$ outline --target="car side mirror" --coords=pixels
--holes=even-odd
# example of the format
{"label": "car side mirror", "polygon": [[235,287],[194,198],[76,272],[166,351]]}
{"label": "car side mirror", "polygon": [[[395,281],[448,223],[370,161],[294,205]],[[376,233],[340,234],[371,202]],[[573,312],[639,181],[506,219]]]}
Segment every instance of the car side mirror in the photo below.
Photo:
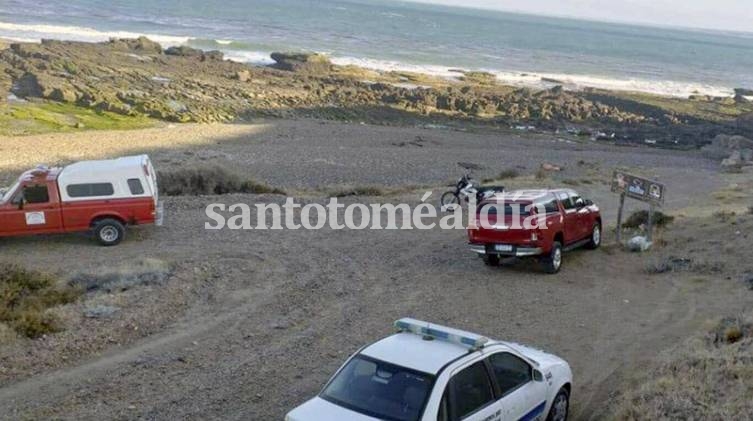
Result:
{"label": "car side mirror", "polygon": [[542,382],[544,381],[543,374],[538,370],[534,369],[533,372],[533,377],[534,381],[538,382]]}

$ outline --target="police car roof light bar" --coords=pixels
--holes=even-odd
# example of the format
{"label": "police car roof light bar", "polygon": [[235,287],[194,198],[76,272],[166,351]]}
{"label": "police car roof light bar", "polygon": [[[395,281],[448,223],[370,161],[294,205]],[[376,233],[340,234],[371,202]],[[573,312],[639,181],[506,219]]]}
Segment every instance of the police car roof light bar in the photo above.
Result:
{"label": "police car roof light bar", "polygon": [[403,318],[394,322],[394,326],[401,332],[409,332],[414,334],[433,338],[439,340],[469,347],[473,350],[481,349],[490,340],[486,337],[460,330],[430,323],[423,321],[410,318]]}

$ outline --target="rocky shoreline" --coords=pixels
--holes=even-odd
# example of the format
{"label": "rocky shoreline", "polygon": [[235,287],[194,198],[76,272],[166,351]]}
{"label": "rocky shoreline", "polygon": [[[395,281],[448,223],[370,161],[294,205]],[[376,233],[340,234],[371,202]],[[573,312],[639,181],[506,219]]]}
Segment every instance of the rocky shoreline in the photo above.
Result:
{"label": "rocky shoreline", "polygon": [[146,116],[170,122],[228,122],[245,121],[258,117],[310,117],[396,125],[423,123],[451,124],[455,122],[518,128],[524,130],[568,131],[598,139],[676,146],[703,146],[720,134],[753,137],[753,105],[741,89],[734,98],[696,97],[681,99],[591,90],[572,92],[557,86],[545,91],[499,85],[493,76],[482,72],[467,72],[455,80],[398,72],[378,72],[350,66],[335,66],[325,57],[314,54],[272,54],[276,63],[269,67],[253,66],[225,60],[221,52],[181,47],[164,48],[144,37],[137,39],[115,39],[102,43],[44,40],[40,43],[12,43],[0,52],[0,98],[5,102],[46,100],[129,116]]}

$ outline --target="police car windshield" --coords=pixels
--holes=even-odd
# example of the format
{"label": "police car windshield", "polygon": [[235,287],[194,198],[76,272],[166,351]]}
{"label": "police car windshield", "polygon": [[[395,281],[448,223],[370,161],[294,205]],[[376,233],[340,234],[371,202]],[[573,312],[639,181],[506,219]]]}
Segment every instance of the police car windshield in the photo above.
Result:
{"label": "police car windshield", "polygon": [[338,405],[374,418],[396,421],[416,421],[420,417],[433,385],[434,377],[430,375],[373,359],[360,355],[351,359],[329,384],[319,397]]}

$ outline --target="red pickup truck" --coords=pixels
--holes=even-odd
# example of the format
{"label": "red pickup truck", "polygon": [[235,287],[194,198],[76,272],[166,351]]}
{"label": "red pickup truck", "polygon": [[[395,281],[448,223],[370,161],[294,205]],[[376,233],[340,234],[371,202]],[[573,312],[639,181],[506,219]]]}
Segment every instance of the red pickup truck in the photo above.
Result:
{"label": "red pickup truck", "polygon": [[478,254],[489,265],[498,265],[501,257],[512,256],[518,257],[533,256],[539,257],[546,272],[555,274],[562,266],[562,252],[582,246],[594,249],[601,245],[602,233],[602,221],[599,208],[590,201],[583,198],[572,189],[556,189],[554,190],[525,190],[508,192],[496,195],[478,206],[477,221],[467,229],[471,250]]}
{"label": "red pickup truck", "polygon": [[93,231],[101,245],[110,246],[120,243],[124,238],[126,225],[156,224],[160,226],[162,219],[162,206],[158,199],[157,178],[150,160],[146,154],[110,160],[79,162],[63,168],[49,168],[41,166],[23,173],[12,187],[0,195],[0,237]]}

